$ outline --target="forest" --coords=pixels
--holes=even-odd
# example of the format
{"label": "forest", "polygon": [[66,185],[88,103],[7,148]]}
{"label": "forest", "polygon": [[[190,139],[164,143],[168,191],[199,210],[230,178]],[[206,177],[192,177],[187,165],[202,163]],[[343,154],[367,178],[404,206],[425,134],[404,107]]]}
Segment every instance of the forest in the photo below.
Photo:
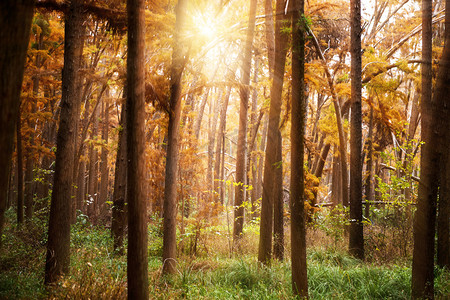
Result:
{"label": "forest", "polygon": [[0,299],[450,299],[450,0],[146,0],[1,0],[0,5],[0,203]]}

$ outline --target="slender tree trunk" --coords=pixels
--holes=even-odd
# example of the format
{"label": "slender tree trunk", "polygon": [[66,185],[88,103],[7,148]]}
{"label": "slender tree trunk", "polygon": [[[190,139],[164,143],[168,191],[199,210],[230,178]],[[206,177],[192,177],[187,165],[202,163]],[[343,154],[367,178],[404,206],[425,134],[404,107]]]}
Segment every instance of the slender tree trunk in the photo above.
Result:
{"label": "slender tree trunk", "polygon": [[[97,215],[96,213],[97,199],[97,193],[98,175],[97,168],[98,152],[95,146],[93,141],[89,146],[89,170],[88,193],[88,215],[95,223]],[[94,120],[90,137],[92,141],[96,138],[98,127],[98,112],[97,105],[92,113],[94,116]]]}
{"label": "slender tree trunk", "polygon": [[338,129],[339,139],[339,162],[341,169],[341,185],[342,191],[339,192],[340,196],[340,199],[342,199],[342,204],[347,207],[349,204],[348,176],[347,159],[347,154],[346,147],[347,145],[344,131],[343,126],[342,114],[340,105],[338,101],[339,100],[333,101],[335,109]]}
{"label": "slender tree trunk", "polygon": [[127,151],[127,138],[126,123],[127,125],[126,116],[126,104],[124,103],[122,107],[120,123],[121,129],[119,132],[119,138],[116,161],[115,169],[114,192],[113,196],[112,219],[111,228],[114,241],[114,250],[118,252],[119,256],[123,254],[123,250],[124,231],[126,215],[125,213],[126,193],[127,171],[127,161],[126,157]]}
{"label": "slender tree trunk", "polygon": [[305,61],[304,46],[305,42],[304,21],[304,0],[294,0],[292,5],[292,93],[291,130],[291,179],[290,183],[291,195],[290,203],[291,213],[291,250],[292,272],[292,286],[294,294],[302,298],[308,298],[307,268],[306,257],[306,235],[304,205],[304,142],[305,106],[304,65]]}
{"label": "slender tree trunk", "polygon": [[277,144],[277,150],[275,159],[277,163],[277,168],[274,175],[274,181],[275,185],[273,190],[274,210],[274,218],[273,222],[274,226],[274,243],[273,250],[275,258],[281,261],[284,257],[284,213],[283,190],[283,173],[282,154],[282,139],[281,134],[282,133],[278,132]]}
{"label": "slender tree trunk", "polygon": [[[246,194],[247,196],[247,200],[245,200],[251,204],[251,210],[250,215],[251,219],[254,219],[253,212],[256,205],[256,201],[253,187],[256,185],[256,176],[252,176],[256,173],[256,160],[254,151],[256,147],[256,138],[258,134],[258,130],[261,118],[257,119],[258,93],[255,87],[252,92],[251,101],[250,108],[251,106],[250,121],[251,125],[249,127],[248,132],[249,139],[248,146],[249,148],[247,154],[247,168],[246,170],[247,184],[252,187],[251,192]],[[255,57],[255,66],[253,72],[253,85],[256,87],[258,82],[259,63],[260,59],[259,57]],[[262,113],[260,116],[263,117]]]}
{"label": "slender tree trunk", "polygon": [[340,166],[340,157],[335,154],[340,150],[335,149],[339,146],[335,145],[334,146],[334,150],[335,155],[333,155],[333,161],[332,178],[331,191],[331,195],[333,206],[335,206],[339,204],[342,204],[341,199],[342,201],[342,177],[341,175],[342,169]]}
{"label": "slender tree trunk", "polygon": [[[444,131],[446,135],[443,140],[441,151],[443,156],[441,166],[443,166],[441,173],[439,196],[437,224],[437,264],[441,267],[445,267],[450,270],[450,223],[450,157],[449,153],[450,145],[450,126],[448,118],[448,104],[446,105],[447,112],[444,111],[440,112],[444,118],[447,118],[447,124]],[[446,78],[441,78],[443,81],[436,85],[436,91],[435,95],[438,100],[437,96],[447,95],[447,104],[450,83],[449,70],[450,59],[448,54],[450,46],[450,0],[446,0],[445,5],[445,35],[446,51],[440,64],[440,67],[445,69],[440,71],[439,75],[443,76],[445,74]]]}
{"label": "slender tree trunk", "polygon": [[18,178],[17,183],[18,181],[17,190],[18,188],[17,195],[17,221],[18,225],[23,224],[24,218],[24,186],[23,163],[22,139],[21,128],[21,114],[19,110],[16,128],[17,155],[17,174]]}
{"label": "slender tree trunk", "polygon": [[105,220],[106,216],[106,204],[108,192],[109,180],[108,155],[108,150],[109,126],[109,105],[103,99],[103,107],[102,112],[103,110],[102,123],[102,138],[104,145],[101,152],[101,166],[100,164],[101,181],[99,195],[99,211],[100,219]]}
{"label": "slender tree trunk", "polygon": [[128,27],[127,87],[126,119],[127,123],[127,157],[128,161],[127,182],[128,226],[127,276],[128,282],[128,299],[146,300],[149,298],[148,291],[148,248],[146,188],[145,180],[146,176],[145,137],[145,24],[145,0],[127,0]]}
{"label": "slender tree trunk", "polygon": [[[220,193],[219,188],[221,185],[221,181],[223,178],[221,166],[222,158],[221,160],[222,155],[221,150],[224,149],[223,141],[225,136],[226,124],[226,120],[229,100],[231,92],[231,87],[228,87],[226,94],[223,101],[220,113],[220,121],[218,129],[218,134],[216,144],[215,158],[214,173],[214,190],[216,193]],[[219,197],[216,195],[215,199],[217,200]]]}
{"label": "slender tree trunk", "polygon": [[351,112],[350,163],[350,219],[349,242],[349,252],[357,258],[364,259],[364,242],[362,216],[362,123],[361,100],[362,87],[361,62],[361,0],[351,0],[350,4],[351,8],[351,102]]}
{"label": "slender tree trunk", "polygon": [[[264,159],[263,155],[260,154],[258,158],[257,177],[257,184],[255,194],[256,194],[255,198],[258,199],[262,199],[263,174],[264,166]],[[265,116],[263,121],[260,148],[259,146],[260,153],[265,153],[266,147],[267,138],[268,130],[268,116]],[[255,210],[252,215],[255,217],[259,217],[258,216],[256,212],[256,208],[255,206]]]}
{"label": "slender tree trunk", "polygon": [[75,139],[74,125],[78,116],[76,116],[76,100],[77,74],[80,63],[79,58],[76,54],[82,45],[82,31],[81,2],[77,0],[73,0],[70,4],[69,12],[66,14],[65,33],[64,65],[62,77],[62,88],[60,122],[57,138],[57,147],[53,190],[50,211],[46,262],[45,269],[45,284],[54,283],[58,278],[69,270],[70,256],[70,219],[72,190],[75,147],[74,143]]}
{"label": "slender tree trunk", "polygon": [[273,75],[274,70],[275,50],[275,38],[273,8],[272,4],[273,0],[264,0],[265,10],[265,34],[268,53],[269,76],[271,78]]}
{"label": "slender tree trunk", "polygon": [[368,135],[367,148],[366,175],[365,188],[365,217],[368,218],[370,217],[370,202],[374,201],[373,178],[374,178],[373,165],[373,106],[370,109],[369,131]]}
{"label": "slender tree trunk", "polygon": [[1,74],[9,74],[0,76],[0,96],[2,103],[2,107],[0,111],[0,171],[0,209],[0,248],[4,221],[4,214],[6,209],[8,176],[11,166],[11,159],[13,150],[14,138],[14,133],[19,112],[20,96],[21,88],[31,26],[35,0],[8,0],[0,2],[0,39],[2,43],[0,47],[0,68]]}
{"label": "slender tree trunk", "polygon": [[[80,162],[78,167],[79,169],[78,173],[77,186],[78,187],[77,192],[77,206],[83,213],[87,214],[87,204],[88,180],[86,180],[86,173],[87,167],[86,158],[82,158]],[[89,125],[89,119],[90,103],[89,99],[86,99],[85,103],[83,120],[82,123],[83,132],[87,132],[87,128]],[[84,142],[79,145],[77,156],[82,157],[86,151]],[[85,137],[81,136],[80,143]]]}
{"label": "slender tree trunk", "polygon": [[244,221],[244,208],[242,205],[244,200],[245,192],[244,183],[245,185],[246,155],[246,144],[247,122],[247,117],[249,94],[250,73],[252,57],[252,49],[256,17],[256,12],[257,0],[250,0],[250,8],[248,24],[241,71],[242,71],[242,75],[240,93],[239,123],[236,162],[236,182],[238,183],[235,188],[234,216],[233,239],[233,245],[239,247],[238,242],[240,239],[242,234]]}
{"label": "slender tree trunk", "polygon": [[[442,166],[444,166],[441,172],[441,180],[440,178],[441,185],[439,191],[438,213],[437,220],[437,265],[442,268],[446,267],[450,271],[450,232],[449,228],[450,212],[450,158],[448,153],[447,153],[445,158],[442,159]],[[449,141],[449,135],[447,131],[447,146],[442,150],[448,152],[450,145]]]}
{"label": "slender tree trunk", "polygon": [[197,116],[197,118],[195,122],[194,131],[196,137],[198,140],[200,132],[201,124],[203,117],[204,111],[207,101],[210,91],[210,90],[211,89],[207,88],[203,95],[200,105],[199,112]]}
{"label": "slender tree trunk", "polygon": [[272,243],[273,206],[274,196],[278,196],[277,187],[275,183],[276,180],[275,175],[279,167],[279,163],[276,159],[277,153],[282,150],[277,148],[282,145],[278,140],[281,136],[279,129],[282,99],[282,92],[284,75],[286,56],[288,36],[282,32],[284,26],[286,26],[287,17],[284,13],[285,0],[278,0],[276,6],[277,15],[276,19],[275,40],[275,61],[273,78],[271,90],[271,99],[269,112],[268,139],[267,148],[265,154],[263,192],[261,206],[260,238],[259,245],[258,260],[265,264],[269,264],[271,259]]}
{"label": "slender tree trunk", "polygon": [[[213,201],[215,197],[214,196],[214,185],[213,170],[215,173],[214,166],[214,147],[216,136],[217,121],[219,114],[219,108],[220,100],[222,97],[222,92],[219,92],[218,96],[215,98],[214,105],[212,100],[211,102],[210,120],[210,127],[208,133],[208,156],[207,179],[207,187],[210,194],[210,198],[209,202]],[[222,100],[223,103],[226,100],[222,99]]]}
{"label": "slender tree trunk", "polygon": [[421,100],[422,116],[422,139],[425,143],[422,147],[421,161],[420,165],[421,173],[421,179],[419,183],[419,193],[417,201],[417,210],[415,214],[414,227],[414,242],[412,272],[412,299],[418,299],[423,298],[430,299],[434,299],[434,257],[436,206],[436,201],[438,190],[438,167],[436,159],[433,156],[433,146],[431,136],[433,128],[432,127],[432,68],[431,64],[432,54],[432,0],[422,0],[422,96]]}
{"label": "slender tree trunk", "polygon": [[173,54],[172,54],[170,106],[169,117],[166,164],[165,185],[163,215],[163,274],[173,274],[176,270],[176,235],[177,193],[177,185],[179,146],[179,128],[181,109],[181,81],[184,68],[184,50],[181,44],[181,32],[184,25],[187,0],[179,0],[176,9],[176,19]]}

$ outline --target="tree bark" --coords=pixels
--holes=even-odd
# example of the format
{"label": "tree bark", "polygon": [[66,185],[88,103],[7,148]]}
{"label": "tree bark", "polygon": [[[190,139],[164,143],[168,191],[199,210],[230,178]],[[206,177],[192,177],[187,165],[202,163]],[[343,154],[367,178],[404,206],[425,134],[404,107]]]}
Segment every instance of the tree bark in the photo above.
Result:
{"label": "tree bark", "polygon": [[306,257],[306,235],[304,205],[304,146],[305,104],[304,70],[305,56],[305,34],[304,29],[306,25],[304,18],[304,0],[294,0],[292,6],[292,100],[291,123],[291,179],[290,183],[291,195],[290,203],[291,213],[291,250],[292,272],[292,286],[294,295],[304,298],[308,298],[307,268]]}
{"label": "tree bark", "polygon": [[433,132],[432,99],[432,67],[431,63],[432,55],[432,27],[431,23],[432,13],[432,0],[422,0],[422,97],[421,101],[422,115],[422,121],[421,125],[423,142],[420,166],[421,171],[417,203],[417,210],[415,214],[414,227],[414,242],[412,272],[412,298],[417,299],[421,298],[434,299],[434,256],[436,208],[436,201],[438,190],[438,174],[439,166],[433,150],[434,146],[432,136]]}
{"label": "tree bark", "polygon": [[274,20],[273,9],[272,4],[273,0],[264,0],[265,24],[265,34],[268,53],[269,77],[270,80],[273,75],[274,70],[275,50],[275,41]]}
{"label": "tree bark", "polygon": [[265,156],[264,168],[263,191],[261,206],[261,213],[260,232],[258,260],[266,265],[270,263],[272,247],[272,231],[274,203],[274,196],[278,196],[277,187],[275,184],[276,179],[275,175],[278,170],[280,161],[276,160],[277,153],[282,150],[277,148],[282,145],[278,140],[281,136],[279,128],[282,99],[282,93],[287,47],[288,35],[282,32],[283,27],[288,19],[284,12],[285,0],[278,0],[276,6],[277,15],[276,19],[275,40],[275,61],[272,85],[271,90],[271,99],[269,111],[268,140]]}
{"label": "tree bark", "polygon": [[77,74],[80,63],[79,59],[76,55],[83,39],[81,35],[82,31],[81,2],[77,0],[72,0],[69,11],[66,15],[65,34],[64,65],[62,77],[62,88],[60,122],[57,137],[57,149],[55,163],[55,169],[53,190],[51,202],[48,235],[47,252],[45,270],[45,284],[51,284],[58,280],[58,278],[69,270],[70,256],[70,219],[74,161],[75,147],[74,143],[75,137],[76,111],[76,100]]}
{"label": "tree bark", "polygon": [[148,285],[148,249],[146,185],[145,127],[145,8],[145,0],[127,0],[128,26],[128,46],[127,69],[127,101],[126,105],[127,121],[127,157],[128,161],[127,182],[128,222],[128,247],[127,264],[128,298],[142,300],[149,298]]}
{"label": "tree bark", "polygon": [[374,177],[373,166],[373,107],[371,107],[370,112],[369,129],[367,143],[367,150],[366,173],[366,178],[364,187],[365,191],[365,217],[368,218],[370,217],[370,202],[374,201],[374,196],[373,181]]}
{"label": "tree bark", "polygon": [[6,76],[0,76],[0,97],[2,100],[2,108],[0,111],[0,166],[0,191],[0,248],[4,221],[4,214],[6,209],[7,199],[8,176],[11,166],[11,159],[13,150],[14,138],[14,133],[19,112],[20,94],[26,57],[35,0],[8,0],[0,2],[0,39],[2,43],[0,51],[0,68],[1,74],[9,74]]}
{"label": "tree bark", "polygon": [[100,168],[101,180],[98,205],[99,205],[99,215],[101,220],[105,220],[106,216],[106,203],[108,196],[109,177],[108,158],[108,149],[109,127],[109,106],[104,99],[102,105],[103,106],[102,127],[102,141],[104,144],[102,148],[101,155],[101,163]]}
{"label": "tree bark", "polygon": [[245,189],[246,153],[247,118],[249,94],[250,89],[249,85],[250,81],[250,73],[252,58],[252,49],[256,18],[256,12],[257,0],[250,0],[250,10],[243,57],[241,70],[242,74],[240,93],[239,123],[236,162],[236,185],[235,190],[233,240],[233,244],[235,247],[239,247],[239,242],[242,234],[244,221],[244,208],[242,205],[245,197]]}
{"label": "tree bark", "polygon": [[17,183],[18,181],[17,187],[18,191],[17,192],[17,224],[19,225],[23,224],[24,218],[24,185],[23,162],[22,140],[21,127],[21,114],[19,110],[16,128],[17,155],[17,174],[18,178]]}
{"label": "tree bark", "polygon": [[277,145],[277,149],[275,159],[277,163],[277,167],[274,174],[274,187],[273,191],[274,209],[274,218],[273,222],[274,226],[274,243],[273,247],[274,257],[279,260],[283,260],[284,256],[284,213],[283,190],[283,173],[282,154],[282,139],[281,134],[282,133],[278,132]]}
{"label": "tree bark", "polygon": [[111,228],[114,241],[114,250],[118,252],[119,256],[123,254],[123,250],[124,231],[126,215],[125,211],[126,195],[127,171],[127,161],[126,157],[127,151],[127,144],[126,142],[127,138],[126,123],[127,125],[126,116],[126,104],[124,103],[122,107],[120,123],[121,129],[119,132],[119,138],[115,168],[114,191],[113,197],[112,218]]}
{"label": "tree bark", "polygon": [[[208,198],[210,199],[209,202],[213,201],[215,197],[214,196],[214,184],[213,171],[215,174],[214,165],[214,146],[216,137],[217,121],[219,114],[219,105],[221,101],[222,96],[222,92],[219,93],[215,100],[211,99],[210,108],[210,115],[209,113],[210,121],[210,127],[208,131],[208,156],[207,179],[207,188],[209,192]],[[222,99],[222,103],[226,100]]]}
{"label": "tree bark", "polygon": [[231,92],[231,87],[228,87],[226,94],[223,101],[220,113],[220,122],[219,124],[216,145],[215,155],[214,176],[215,180],[214,181],[214,190],[216,194],[215,199],[217,202],[217,199],[222,198],[217,196],[221,193],[218,186],[222,186],[220,181],[223,180],[222,171],[221,165],[223,164],[222,159],[221,150],[224,149],[223,140],[225,136],[226,124],[226,120],[229,100]]}
{"label": "tree bark", "polygon": [[89,147],[89,164],[88,197],[88,203],[87,201],[88,209],[88,215],[90,219],[94,222],[96,222],[97,215],[96,206],[97,206],[98,192],[97,188],[98,186],[98,151],[94,145],[94,141],[96,137],[98,129],[98,108],[96,105],[93,112],[92,112],[94,120],[92,126],[90,138],[91,138],[91,143]]}
{"label": "tree bark", "polygon": [[171,88],[168,133],[166,164],[165,185],[163,215],[163,274],[172,274],[176,272],[176,231],[177,199],[177,183],[179,152],[179,128],[181,109],[181,81],[184,68],[184,50],[181,44],[181,33],[184,26],[187,0],[179,0],[176,9],[176,19],[174,39],[174,45],[172,57],[171,78],[170,82]]}
{"label": "tree bark", "polygon": [[351,12],[351,103],[351,117],[350,156],[350,217],[349,240],[349,252],[357,258],[364,259],[364,242],[362,216],[362,114],[361,109],[362,85],[361,81],[362,77],[361,72],[361,0],[350,0]]}
{"label": "tree bark", "polygon": [[[450,223],[450,157],[448,150],[450,147],[450,126],[448,118],[448,104],[446,107],[446,111],[441,111],[442,116],[447,119],[445,134],[441,150],[443,155],[441,165],[443,169],[441,173],[439,196],[437,224],[437,262],[438,266],[450,269]],[[443,55],[440,65],[444,70],[440,70],[439,76],[442,81],[438,81],[436,85],[436,98],[447,94],[447,104],[448,102],[448,95],[450,87],[449,69],[450,59],[448,54],[450,46],[450,0],[446,0],[445,5],[445,12],[446,16],[445,21],[445,36],[446,50]]]}
{"label": "tree bark", "polygon": [[199,112],[196,119],[194,129],[194,133],[197,139],[199,138],[199,137],[204,111],[207,101],[210,92],[210,88],[207,88],[203,95],[200,105]]}

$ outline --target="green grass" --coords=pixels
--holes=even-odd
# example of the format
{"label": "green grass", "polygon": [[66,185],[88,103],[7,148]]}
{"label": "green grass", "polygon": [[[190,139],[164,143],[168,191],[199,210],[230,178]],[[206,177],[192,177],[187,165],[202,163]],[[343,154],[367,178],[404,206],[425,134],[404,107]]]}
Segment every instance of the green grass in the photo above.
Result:
{"label": "green grass", "polygon": [[[111,249],[112,241],[109,231],[103,228],[80,223],[72,227],[71,252],[71,272],[58,283],[47,291],[43,284],[43,273],[45,257],[45,231],[42,225],[35,224],[27,228],[17,229],[13,226],[14,215],[8,210],[6,227],[4,233],[4,246],[0,253],[0,299],[59,299],[63,298],[76,299],[126,299],[126,256],[117,256]],[[161,275],[161,260],[159,255],[150,255],[149,260],[149,290],[151,299],[292,299],[290,263],[273,261],[270,267],[261,266],[256,260],[256,254],[237,255],[231,258],[211,252],[211,256],[194,258],[185,256],[179,259],[177,274],[165,277]],[[309,294],[311,299],[410,299],[411,269],[409,263],[371,265],[352,258],[343,251],[327,250],[316,248],[308,250],[308,272]],[[450,293],[450,271],[436,269],[435,291],[438,299],[446,299]],[[156,230],[150,228],[151,244],[153,239],[157,240],[157,247],[149,247],[149,253],[159,253],[160,240]],[[228,243],[224,237],[223,243]]]}

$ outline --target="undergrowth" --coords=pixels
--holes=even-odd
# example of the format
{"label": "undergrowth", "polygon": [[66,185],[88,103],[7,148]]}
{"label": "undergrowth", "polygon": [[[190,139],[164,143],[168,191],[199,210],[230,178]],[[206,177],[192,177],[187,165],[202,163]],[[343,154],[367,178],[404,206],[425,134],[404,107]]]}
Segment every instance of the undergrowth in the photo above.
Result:
{"label": "undergrowth", "polygon": [[[45,258],[45,226],[37,220],[18,229],[14,224],[14,213],[9,209],[3,236],[3,247],[0,251],[0,299],[125,299],[127,294],[126,273],[126,256],[120,256],[112,251],[112,240],[107,229],[90,225],[86,220],[80,221],[72,227],[71,248],[71,272],[55,285],[46,289],[43,284],[43,274]],[[149,285],[150,299],[293,299],[289,258],[284,262],[272,261],[269,267],[262,266],[256,260],[257,235],[253,226],[246,229],[244,239],[246,248],[240,253],[236,253],[230,256],[226,251],[229,240],[225,231],[220,234],[214,233],[213,243],[203,245],[207,251],[198,256],[182,255],[178,260],[177,274],[169,276],[161,276],[162,267],[159,252],[161,237],[158,223],[152,222],[149,228]],[[411,262],[403,260],[396,263],[383,264],[362,262],[351,257],[343,250],[338,247],[327,247],[310,244],[308,251],[308,274],[309,294],[311,299],[410,299]],[[435,290],[437,299],[446,299],[450,293],[450,272],[436,268]]]}

